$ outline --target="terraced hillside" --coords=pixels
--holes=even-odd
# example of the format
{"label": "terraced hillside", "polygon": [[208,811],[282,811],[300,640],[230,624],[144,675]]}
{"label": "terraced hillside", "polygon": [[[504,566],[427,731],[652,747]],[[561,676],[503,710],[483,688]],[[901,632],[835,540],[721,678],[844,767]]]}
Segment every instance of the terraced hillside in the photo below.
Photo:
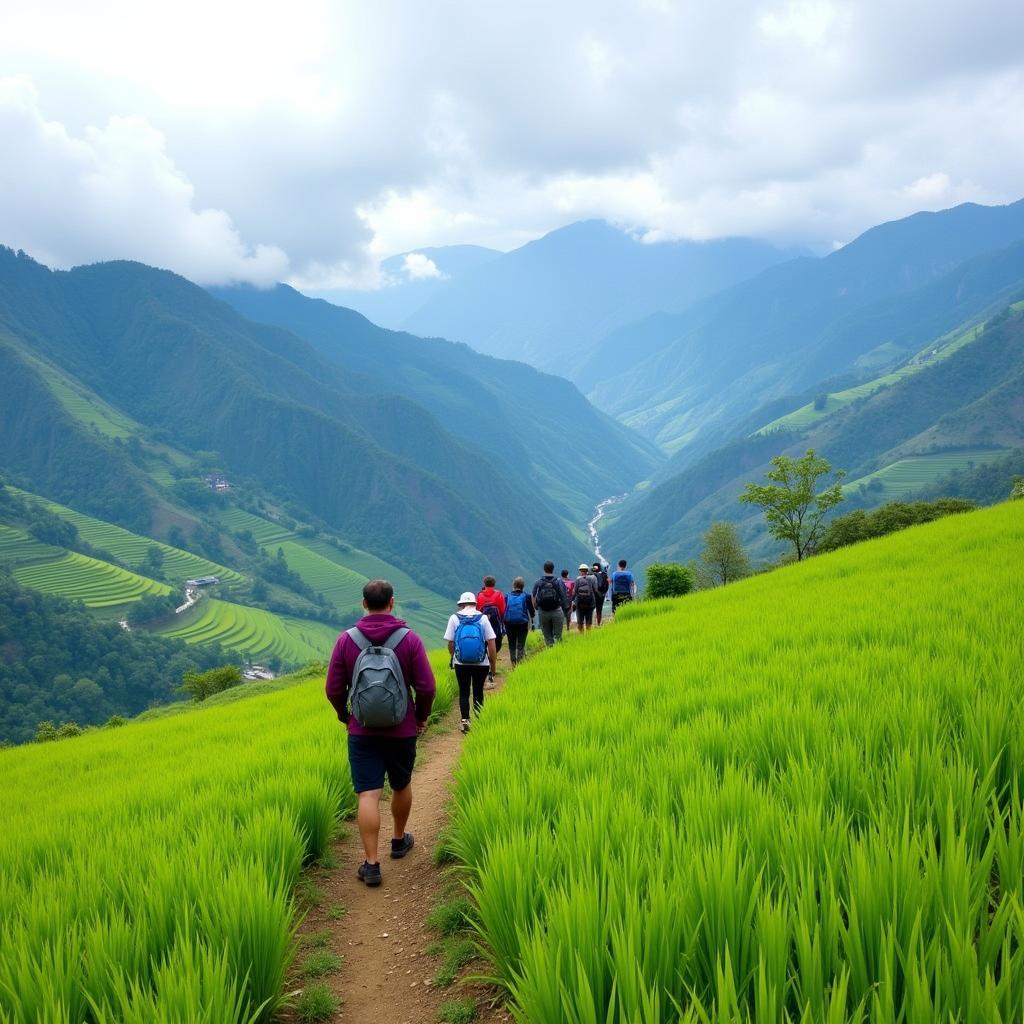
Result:
{"label": "terraced hillside", "polygon": [[281,548],[290,568],[315,590],[324,594],[340,613],[349,613],[361,605],[363,585],[369,578],[387,578],[396,586],[396,611],[414,627],[428,635],[439,633],[452,610],[450,600],[416,583],[400,568],[355,547],[342,551],[322,539],[303,537],[282,524],[237,508],[232,508],[221,513],[220,521],[225,528],[235,532],[249,532],[257,544],[271,557]]}
{"label": "terraced hillside", "polygon": [[325,624],[281,615],[209,597],[191,611],[176,617],[175,621],[159,630],[160,635],[179,638],[189,643],[218,643],[227,648],[248,654],[257,659],[278,658],[289,665],[301,664],[313,660],[326,660],[338,635],[338,630]]}
{"label": "terraced hillside", "polygon": [[[898,369],[858,385],[827,395],[820,409],[812,402],[774,420],[757,430],[754,434],[766,434],[778,429],[803,430],[841,408],[860,398],[865,398],[953,355],[966,345],[978,339],[984,332],[987,324],[966,324],[930,343]],[[1016,312],[1024,309],[1024,301],[1012,304],[1009,308]]]}
{"label": "terraced hillside", "polygon": [[63,555],[63,550],[40,542],[25,532],[9,525],[0,523],[0,563],[13,565],[52,560]]}
{"label": "terraced hillside", "polygon": [[846,483],[843,489],[846,494],[857,494],[862,488],[870,489],[875,496],[885,500],[892,500],[913,494],[932,484],[953,471],[964,470],[995,461],[1011,453],[1007,450],[978,450],[971,451],[918,456],[898,460],[872,473]]}
{"label": "terraced hillside", "polygon": [[68,552],[54,559],[17,566],[13,574],[20,584],[43,592],[81,601],[89,608],[108,609],[131,603],[148,594],[170,594],[171,588],[167,585],[94,558],[74,552]]}
{"label": "terraced hillside", "polygon": [[223,582],[242,583],[246,579],[241,573],[192,553],[132,532],[45,499],[11,488],[22,496],[38,501],[46,508],[75,525],[81,538],[93,547],[109,553],[126,564],[139,564],[145,561],[151,547],[158,547],[163,557],[162,571],[169,578],[177,582],[183,582],[189,578],[207,575],[217,575]]}

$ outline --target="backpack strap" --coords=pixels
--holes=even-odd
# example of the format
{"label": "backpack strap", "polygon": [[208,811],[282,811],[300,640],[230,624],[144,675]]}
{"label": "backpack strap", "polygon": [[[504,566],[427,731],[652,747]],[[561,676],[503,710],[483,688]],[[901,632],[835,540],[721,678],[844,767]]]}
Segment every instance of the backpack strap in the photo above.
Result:
{"label": "backpack strap", "polygon": [[394,651],[397,647],[411,631],[408,627],[400,627],[393,632],[387,639],[383,645],[384,648]]}
{"label": "backpack strap", "polygon": [[[361,652],[366,650],[375,645],[365,636],[359,628],[355,626],[346,631],[346,635],[356,644]],[[381,646],[393,651],[411,631],[408,627],[398,627]]]}
{"label": "backpack strap", "polygon": [[372,645],[369,639],[356,627],[354,626],[346,631],[346,635],[355,643],[361,652],[366,650]]}

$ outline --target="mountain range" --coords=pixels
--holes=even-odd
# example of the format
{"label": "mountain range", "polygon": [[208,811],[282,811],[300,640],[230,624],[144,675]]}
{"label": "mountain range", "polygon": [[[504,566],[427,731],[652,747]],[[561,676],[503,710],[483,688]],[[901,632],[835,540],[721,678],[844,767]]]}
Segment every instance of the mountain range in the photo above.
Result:
{"label": "mountain range", "polygon": [[[462,590],[487,570],[506,576],[531,569],[548,557],[585,558],[581,511],[650,473],[659,459],[655,450],[591,407],[572,387],[523,366],[498,363],[449,346],[457,370],[440,368],[422,390],[435,392],[434,406],[446,412],[448,425],[412,397],[412,362],[398,373],[402,347],[416,343],[399,335],[392,350],[380,345],[370,362],[344,364],[323,349],[357,352],[389,336],[357,316],[306,300],[297,304],[330,314],[316,346],[286,329],[255,322],[181,277],[138,264],[115,262],[57,272],[8,250],[0,251],[0,363],[10,387],[0,412],[0,468],[45,496],[162,539],[172,524],[194,533],[197,517],[145,467],[157,455],[186,462],[200,453],[220,470],[292,506],[304,520],[324,523],[351,543],[404,567],[413,578],[441,591]],[[99,408],[127,423],[119,440],[96,429]]]}
{"label": "mountain range", "polygon": [[[402,282],[376,291],[324,293],[331,301],[348,304],[380,322],[424,336],[439,336],[468,343],[484,354],[521,360],[574,381],[592,348],[613,330],[653,312],[681,310],[772,265],[792,258],[798,250],[780,248],[759,240],[734,238],[706,241],[649,241],[604,221],[590,220],[568,225],[507,253],[473,248],[467,257],[466,247],[427,249],[395,257],[384,264],[385,277]],[[407,278],[400,269],[410,254],[428,257],[443,276],[427,280]]]}

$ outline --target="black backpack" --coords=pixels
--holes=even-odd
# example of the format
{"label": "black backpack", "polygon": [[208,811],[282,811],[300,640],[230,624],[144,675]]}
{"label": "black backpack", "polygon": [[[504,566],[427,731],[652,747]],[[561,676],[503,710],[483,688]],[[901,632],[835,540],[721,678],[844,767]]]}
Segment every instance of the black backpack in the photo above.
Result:
{"label": "black backpack", "polygon": [[589,575],[577,578],[575,586],[575,599],[577,608],[583,611],[588,611],[593,609],[596,603],[595,592],[595,583]]}
{"label": "black backpack", "polygon": [[609,578],[607,573],[602,569],[592,577],[596,580],[599,595],[606,595],[609,588]]}
{"label": "black backpack", "polygon": [[562,591],[557,581],[552,576],[544,576],[539,582],[537,589],[537,604],[540,609],[546,611],[554,611],[562,606]]}
{"label": "black backpack", "polygon": [[481,609],[482,614],[488,619],[495,633],[495,637],[499,637],[503,636],[505,632],[501,614],[498,608],[495,604],[489,604]]}

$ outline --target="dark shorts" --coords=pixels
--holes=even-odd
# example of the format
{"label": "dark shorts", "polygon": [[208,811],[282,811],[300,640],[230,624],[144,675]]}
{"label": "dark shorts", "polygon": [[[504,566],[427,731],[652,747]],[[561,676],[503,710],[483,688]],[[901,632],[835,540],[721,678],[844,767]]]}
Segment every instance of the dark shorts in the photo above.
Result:
{"label": "dark shorts", "polygon": [[613,613],[616,608],[622,604],[632,602],[632,595],[628,593],[612,593],[612,607]]}
{"label": "dark shorts", "polygon": [[581,608],[577,607],[576,612],[577,622],[580,624],[592,625],[593,621],[594,611],[593,607],[585,610]]}
{"label": "dark shorts", "polygon": [[416,756],[416,737],[403,737],[360,735],[349,734],[348,739],[348,750],[352,782],[356,793],[380,789],[384,786],[385,773],[393,791],[402,790],[410,784]]}

